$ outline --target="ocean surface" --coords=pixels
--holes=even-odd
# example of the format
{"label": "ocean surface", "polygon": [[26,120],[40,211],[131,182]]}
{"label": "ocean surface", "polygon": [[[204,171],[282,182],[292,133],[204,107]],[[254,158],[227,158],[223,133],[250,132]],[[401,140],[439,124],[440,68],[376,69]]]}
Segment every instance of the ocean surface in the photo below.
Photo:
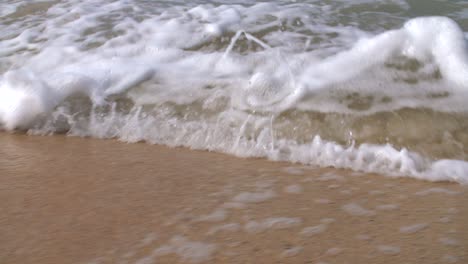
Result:
{"label": "ocean surface", "polygon": [[434,181],[445,180],[468,184],[468,0],[389,0],[219,1],[86,0],[38,1],[3,0],[0,4],[0,130],[39,135],[65,133],[69,135],[99,138],[114,138],[128,142],[144,142],[226,153],[242,157],[258,157],[328,167],[343,168],[392,176],[405,176]]}

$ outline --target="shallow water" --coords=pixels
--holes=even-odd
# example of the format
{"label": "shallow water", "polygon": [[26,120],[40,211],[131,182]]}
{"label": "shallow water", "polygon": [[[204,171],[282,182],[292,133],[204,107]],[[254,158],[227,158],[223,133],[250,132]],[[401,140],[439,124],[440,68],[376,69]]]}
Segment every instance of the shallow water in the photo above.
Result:
{"label": "shallow water", "polygon": [[9,1],[0,4],[0,126],[5,130],[26,131],[31,134],[63,133],[100,138],[116,138],[130,142],[137,141],[218,151],[245,157],[258,157],[373,172],[394,176],[410,176],[423,179],[468,182],[468,103],[468,58],[466,40],[468,33],[468,3],[464,1],[416,1],[392,0],[370,1],[257,1],[94,1]]}
{"label": "shallow water", "polygon": [[247,263],[253,259],[260,263],[321,263],[401,263],[467,263],[468,256],[467,209],[468,189],[460,184],[441,182],[435,183],[405,178],[395,179],[345,170],[321,168],[255,159],[241,159],[221,154],[144,144],[125,144],[110,140],[86,139],[60,136],[38,137],[0,133],[0,173],[1,177],[0,206],[2,213],[0,217],[0,258],[3,263],[63,263],[110,264],[121,263]]}

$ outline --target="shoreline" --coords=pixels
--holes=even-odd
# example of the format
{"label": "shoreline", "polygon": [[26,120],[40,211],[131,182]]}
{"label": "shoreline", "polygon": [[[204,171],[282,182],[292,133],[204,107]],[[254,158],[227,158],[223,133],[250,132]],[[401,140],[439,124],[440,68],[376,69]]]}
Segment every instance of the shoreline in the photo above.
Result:
{"label": "shoreline", "polygon": [[457,183],[424,181],[407,178],[393,178],[338,169],[311,167],[283,162],[274,162],[262,159],[242,159],[223,154],[139,143],[128,144],[114,140],[68,137],[62,135],[40,136],[0,133],[1,214],[0,219],[0,263],[298,263],[465,263],[468,259],[468,209],[464,203],[468,197],[468,188]]}

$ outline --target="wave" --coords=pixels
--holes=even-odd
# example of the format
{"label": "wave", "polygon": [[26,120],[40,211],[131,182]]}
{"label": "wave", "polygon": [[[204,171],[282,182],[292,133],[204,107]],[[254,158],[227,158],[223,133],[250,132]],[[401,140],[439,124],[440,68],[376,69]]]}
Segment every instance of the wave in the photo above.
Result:
{"label": "wave", "polygon": [[16,32],[31,18],[20,19],[5,29],[12,34],[0,43],[0,56],[4,65],[0,81],[0,126],[7,131],[23,130],[33,134],[66,133],[73,135],[120,139],[131,142],[139,141],[217,151],[247,157],[266,157],[270,159],[350,169],[396,176],[408,176],[429,180],[445,180],[468,183],[468,164],[465,160],[468,149],[468,103],[468,58],[465,34],[454,20],[446,17],[419,17],[406,21],[401,28],[373,34],[354,27],[336,25],[309,4],[282,4],[170,6],[147,15],[147,10],[119,1],[90,2],[70,8],[68,2],[47,5],[41,19],[21,33]]}

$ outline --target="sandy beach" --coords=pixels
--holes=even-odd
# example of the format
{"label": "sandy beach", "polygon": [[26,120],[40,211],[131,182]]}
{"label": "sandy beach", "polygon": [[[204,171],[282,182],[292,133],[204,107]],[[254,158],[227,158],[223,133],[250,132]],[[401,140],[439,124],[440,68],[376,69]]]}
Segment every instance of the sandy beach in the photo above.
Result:
{"label": "sandy beach", "polygon": [[[360,1],[327,0],[281,1],[246,0],[226,1],[56,0],[34,1],[2,0],[0,10],[0,264],[172,264],[183,263],[418,264],[468,264],[468,12],[466,0],[442,1],[438,0]],[[382,174],[405,175],[396,179]]]}
{"label": "sandy beach", "polygon": [[5,133],[0,135],[0,209],[0,263],[87,263],[91,264],[104,263],[401,263],[468,263],[467,188],[455,183],[440,182],[435,183],[405,178],[395,179],[378,175],[368,175],[342,170],[317,168],[256,159],[242,159],[215,153],[170,148],[142,143],[128,144],[112,140],[102,140],[57,136],[31,136]]}

